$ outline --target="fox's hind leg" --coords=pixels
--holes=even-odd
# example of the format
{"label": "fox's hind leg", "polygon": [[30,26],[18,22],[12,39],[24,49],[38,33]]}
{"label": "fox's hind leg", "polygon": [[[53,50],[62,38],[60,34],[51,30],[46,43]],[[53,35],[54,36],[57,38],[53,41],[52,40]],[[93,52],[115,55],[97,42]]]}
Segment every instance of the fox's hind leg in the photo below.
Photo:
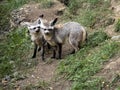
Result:
{"label": "fox's hind leg", "polygon": [[56,54],[57,46],[53,47],[52,46],[53,54],[51,58],[56,58]]}
{"label": "fox's hind leg", "polygon": [[61,59],[62,51],[62,44],[58,44],[58,57],[56,58]]}
{"label": "fox's hind leg", "polygon": [[70,44],[74,50],[70,53],[73,54],[79,50],[79,43],[75,40],[70,38],[69,41]]}

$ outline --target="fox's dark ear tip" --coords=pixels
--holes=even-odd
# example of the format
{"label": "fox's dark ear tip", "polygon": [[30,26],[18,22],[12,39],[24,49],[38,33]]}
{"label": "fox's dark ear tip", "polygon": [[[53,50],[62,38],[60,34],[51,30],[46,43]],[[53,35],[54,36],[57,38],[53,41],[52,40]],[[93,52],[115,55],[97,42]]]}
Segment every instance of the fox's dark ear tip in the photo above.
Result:
{"label": "fox's dark ear tip", "polygon": [[55,20],[58,20],[58,18],[55,18]]}
{"label": "fox's dark ear tip", "polygon": [[42,14],[38,17],[43,18],[45,16]]}
{"label": "fox's dark ear tip", "polygon": [[56,18],[55,17],[54,22],[57,22],[58,20],[58,18]]}

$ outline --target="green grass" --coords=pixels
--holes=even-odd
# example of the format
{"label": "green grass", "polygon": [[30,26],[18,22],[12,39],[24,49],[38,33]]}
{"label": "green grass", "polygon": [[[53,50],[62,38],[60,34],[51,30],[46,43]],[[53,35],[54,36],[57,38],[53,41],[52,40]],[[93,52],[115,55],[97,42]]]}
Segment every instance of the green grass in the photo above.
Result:
{"label": "green grass", "polygon": [[119,18],[115,26],[115,32],[120,32],[120,20]]}
{"label": "green grass", "polygon": [[[27,54],[30,54],[29,52],[31,47],[33,46],[31,45],[30,41],[26,35],[26,29],[22,28],[13,28],[13,29],[7,36],[3,37],[5,39],[1,39],[0,44],[0,67],[1,65],[0,70],[0,79],[4,77],[6,75],[8,75],[16,70],[20,69],[21,68],[25,68],[21,66],[22,66],[27,65],[27,64],[32,62],[32,60],[28,60],[28,56]],[[41,0],[5,0],[0,2],[0,33],[1,31],[5,32],[6,31],[11,30],[9,21],[11,16],[10,15],[11,11],[17,9],[23,5],[30,2],[30,1],[41,2]],[[20,63],[24,62],[24,65],[22,64]],[[26,62],[23,61],[26,59]],[[26,56],[26,55],[27,55],[27,58]],[[35,65],[35,62],[34,63]]]}
{"label": "green grass", "polygon": [[49,90],[50,88],[49,89],[49,84],[47,82],[43,81],[40,81],[36,84],[31,84],[27,86],[24,87],[23,90]]}
{"label": "green grass", "polygon": [[120,90],[120,85],[119,87],[115,90]]}
{"label": "green grass", "polygon": [[[25,28],[13,28],[12,31],[10,27],[10,23],[9,21],[11,17],[10,15],[11,11],[19,8],[23,5],[32,1],[39,3],[42,1],[40,0],[5,0],[0,2],[0,32],[10,31],[7,35],[3,35],[2,39],[0,41],[0,80],[6,76],[10,76],[11,79],[15,79],[14,81],[19,79],[22,78],[22,74],[27,71],[27,69],[32,67],[36,65],[37,63],[37,61],[29,58],[31,58],[31,48],[33,51],[33,44],[32,46],[30,40],[27,35],[26,37],[27,31]],[[6,88],[6,89],[13,90],[14,85],[10,84],[8,84]],[[16,72],[20,74],[16,76],[14,76],[14,75]],[[2,89],[4,88],[0,85],[1,88],[0,89]]]}
{"label": "green grass", "polygon": [[101,27],[100,28],[105,26],[104,23],[104,22],[108,17],[107,15],[111,13],[112,12],[108,9],[110,6],[110,1],[108,0],[109,1],[99,0],[74,0],[76,1],[70,0],[70,1],[69,5],[70,4],[67,8],[66,12],[64,13],[63,18],[66,20],[70,20],[70,19],[78,22],[87,27],[93,28],[97,28]]}
{"label": "green grass", "polygon": [[91,33],[88,37],[88,39],[87,46],[92,47],[98,46],[99,44],[110,38],[106,33],[101,30],[98,30],[98,31]]}
{"label": "green grass", "polygon": [[[98,41],[98,45],[96,47],[96,43],[92,43],[91,43],[92,41],[89,41],[88,42],[86,46],[82,48],[79,52],[73,55],[71,55],[67,57],[62,61],[61,62],[59,67],[58,68],[58,72],[66,76],[64,77],[73,82],[72,85],[71,90],[101,90],[102,84],[102,79],[98,77],[94,77],[94,76],[102,67],[104,62],[108,61],[109,59],[115,55],[115,54],[120,53],[120,43],[118,42],[114,42],[106,39],[108,38],[105,38],[104,37],[104,34],[101,34],[101,32],[97,33],[100,34],[101,37],[98,36],[100,35],[92,34],[94,35],[90,37],[92,38],[96,38],[101,41]],[[94,45],[89,45],[89,43],[93,44]],[[100,39],[103,38],[105,39],[103,40]],[[90,47],[93,46],[95,47]]]}
{"label": "green grass", "polygon": [[[24,28],[19,28],[17,29],[16,29],[10,32],[9,35],[7,35],[6,39],[1,42],[0,45],[0,80],[7,76],[10,76],[10,80],[6,87],[4,88],[7,90],[13,90],[15,81],[25,79],[26,77],[26,75],[25,75],[29,70],[29,68],[31,68],[37,65],[38,63],[38,61],[34,59],[35,60],[31,59],[33,51],[33,45],[32,45],[30,40],[27,34],[27,30]],[[2,89],[3,90],[4,86],[1,86],[0,84],[0,86]]]}
{"label": "green grass", "polygon": [[[90,33],[88,40],[88,42],[82,47],[80,51],[73,55],[68,56],[63,60],[61,62],[59,66],[58,67],[58,73],[64,75],[66,79],[71,80],[72,84],[71,90],[101,90],[102,84],[103,79],[93,76],[100,70],[104,63],[118,53],[120,53],[120,43],[109,40],[109,37],[100,29],[105,27],[104,22],[107,18],[108,16],[111,12],[108,8],[110,7],[110,3],[109,0],[69,0],[70,2],[63,16],[64,20],[64,21],[68,21],[72,20],[76,21],[80,23],[88,28],[92,28],[98,32],[96,32]],[[3,39],[0,43],[0,80],[7,75],[9,75],[12,77],[14,72],[19,71],[26,70],[31,67],[37,64],[37,62],[31,59],[30,60],[31,54],[31,50],[32,46],[30,41],[28,37],[26,35],[26,29],[24,28],[17,28],[8,34],[8,36]],[[10,13],[11,11],[20,7],[25,4],[31,2],[29,1],[34,1],[38,3],[42,3],[43,7],[46,8],[50,8],[53,4],[51,0],[41,0],[6,0],[0,3],[0,31],[4,31],[9,30],[10,24],[9,25]],[[34,90],[39,89],[41,88],[45,90],[48,86],[49,85],[45,82],[39,82],[37,86],[33,84],[26,87],[25,86],[25,90]],[[12,90],[14,86],[12,84],[8,85],[8,90]],[[117,31],[119,30],[119,21],[116,25]],[[14,78],[18,79],[21,78],[17,76]],[[0,89],[4,89],[1,86]],[[119,86],[118,89],[119,90]]]}
{"label": "green grass", "polygon": [[[80,2],[78,1],[80,0],[73,0],[75,1],[71,0],[69,2],[68,9],[71,14],[76,14],[79,7]],[[79,4],[78,5],[78,3],[79,3]]]}
{"label": "green grass", "polygon": [[41,6],[41,8],[49,8],[53,6],[54,4],[55,3],[51,0],[42,0],[40,4]]}
{"label": "green grass", "polygon": [[23,28],[24,29],[18,28],[17,30],[10,32],[8,36],[6,38],[1,44],[0,42],[0,63],[1,61],[0,66],[1,66],[0,69],[0,78],[2,78],[6,75],[9,75],[10,73],[20,69],[20,68],[24,68],[23,67],[22,65],[26,63],[23,63],[25,59],[26,60],[29,59],[25,57],[28,56],[29,56],[29,51],[32,49],[30,49],[32,46],[30,42],[30,39],[29,41],[27,35],[26,37],[26,32],[27,30]]}

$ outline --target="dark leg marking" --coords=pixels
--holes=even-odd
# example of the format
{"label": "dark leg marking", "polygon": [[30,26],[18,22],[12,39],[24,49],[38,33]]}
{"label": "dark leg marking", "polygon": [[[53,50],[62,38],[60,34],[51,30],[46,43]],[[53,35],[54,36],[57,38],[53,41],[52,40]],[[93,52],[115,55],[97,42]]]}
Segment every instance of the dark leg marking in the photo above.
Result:
{"label": "dark leg marking", "polygon": [[33,44],[35,45],[34,50],[34,52],[32,58],[35,58],[36,56],[37,48],[37,44]]}
{"label": "dark leg marking", "polygon": [[62,49],[62,44],[58,44],[58,59],[61,59]]}
{"label": "dark leg marking", "polygon": [[57,47],[56,46],[52,48],[53,50],[53,56],[50,58],[56,58],[56,53]]}

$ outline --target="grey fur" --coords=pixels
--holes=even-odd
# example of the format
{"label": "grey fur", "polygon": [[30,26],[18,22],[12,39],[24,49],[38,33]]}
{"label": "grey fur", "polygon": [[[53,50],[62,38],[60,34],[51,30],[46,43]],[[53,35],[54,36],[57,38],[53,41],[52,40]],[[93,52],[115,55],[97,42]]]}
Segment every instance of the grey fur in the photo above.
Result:
{"label": "grey fur", "polygon": [[50,22],[46,22],[48,23],[46,27],[46,25],[44,21],[40,18],[41,24],[40,24],[42,35],[43,35],[45,40],[52,46],[58,46],[56,45],[61,44],[63,45],[68,38],[69,43],[73,48],[75,51],[75,52],[79,50],[80,48],[81,43],[85,41],[87,33],[86,32],[83,26],[82,27],[79,23],[75,22],[68,22],[63,25],[64,26],[57,28],[59,27],[55,27],[56,19],[55,19]]}

